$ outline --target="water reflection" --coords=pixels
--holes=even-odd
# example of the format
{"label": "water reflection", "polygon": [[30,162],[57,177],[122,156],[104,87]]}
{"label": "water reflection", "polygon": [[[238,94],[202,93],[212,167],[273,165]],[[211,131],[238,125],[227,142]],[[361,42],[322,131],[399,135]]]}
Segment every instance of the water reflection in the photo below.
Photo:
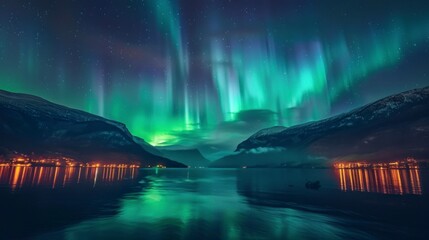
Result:
{"label": "water reflection", "polygon": [[420,172],[419,168],[411,168],[407,169],[336,169],[336,174],[338,178],[341,190],[346,191],[350,191],[373,192],[387,194],[409,194],[422,195],[422,190]]}
{"label": "water reflection", "polygon": [[3,216],[0,220],[0,239],[11,239],[32,238],[39,233],[50,230],[60,229],[71,224],[97,217],[107,217],[117,214],[120,200],[125,194],[142,190],[137,181],[139,169],[130,168],[115,168],[57,167],[39,167],[17,166],[0,167],[0,212]]}
{"label": "water reflection", "polygon": [[91,183],[94,188],[97,184],[136,178],[139,169],[133,168],[98,167],[51,167],[7,166],[0,166],[0,185],[4,185],[8,186],[13,190],[19,189],[23,187],[31,187],[38,186],[54,188],[61,187],[65,187],[69,185],[73,185],[79,183]]}
{"label": "water reflection", "polygon": [[[145,169],[141,171],[142,183],[147,183],[146,187],[140,192],[130,194],[121,201],[119,213],[109,218],[96,218],[85,221],[61,231],[43,235],[38,239],[93,239],[98,238],[123,239],[268,239],[367,239],[372,236],[358,229],[346,229],[349,225],[348,221],[341,217],[289,208],[273,208],[261,205],[248,204],[247,198],[237,192],[237,171],[233,170],[161,169],[157,170]],[[247,186],[252,183],[247,182],[255,175],[253,171],[240,171],[238,178],[245,178],[238,181]],[[267,170],[263,170],[259,173],[267,178],[273,176]],[[260,190],[271,192],[271,188],[265,188],[265,183]],[[278,181],[276,185],[284,185]]]}
{"label": "water reflection", "polygon": [[[114,175],[105,168],[80,169],[55,168],[39,170],[27,168],[1,170],[1,182],[7,187],[0,187],[0,211],[5,218],[0,218],[1,238],[10,239],[28,237],[34,239],[218,239],[389,239],[397,237],[412,239],[429,235],[425,216],[429,215],[429,200],[425,183],[429,177],[429,172],[422,169],[417,172],[388,171],[383,173],[366,172],[351,170],[351,178],[348,172],[330,169],[140,169],[134,180],[126,181],[132,174],[118,182],[119,169],[114,170]],[[401,186],[402,195],[384,194],[374,194],[367,191],[350,191],[350,178],[355,179],[352,185],[358,189],[371,189],[369,180],[365,182],[365,176],[380,185],[384,179],[386,185]],[[319,180],[323,186],[318,191],[305,188],[305,182]],[[404,193],[419,188],[421,195]],[[16,189],[23,188],[19,191],[9,191],[13,185]],[[45,184],[44,173],[50,176]],[[386,194],[393,190],[386,189]]]}

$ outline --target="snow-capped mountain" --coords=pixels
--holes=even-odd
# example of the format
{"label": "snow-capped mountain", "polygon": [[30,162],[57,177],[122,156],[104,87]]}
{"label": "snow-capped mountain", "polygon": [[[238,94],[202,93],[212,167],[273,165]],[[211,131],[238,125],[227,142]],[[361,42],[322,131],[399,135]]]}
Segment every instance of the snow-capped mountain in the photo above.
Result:
{"label": "snow-capped mountain", "polygon": [[[283,148],[286,152],[303,153],[307,156],[320,157],[332,160],[378,160],[382,161],[402,158],[410,156],[420,159],[429,159],[429,87],[408,91],[387,97],[349,112],[326,119],[307,123],[287,128],[276,127],[261,130],[250,137],[237,146],[237,151],[248,152],[259,149],[274,149]],[[288,161],[286,153],[283,160]]]}
{"label": "snow-capped mountain", "polygon": [[149,149],[153,149],[153,153],[158,151],[140,138],[137,143],[135,137],[130,133],[124,124],[81,111],[56,104],[32,95],[15,93],[0,90],[0,154],[5,154],[13,152],[43,154],[53,154],[73,157],[82,161],[92,161],[96,160],[109,162],[114,161],[139,161],[145,164],[161,164],[173,166],[182,166],[181,164],[153,154]]}

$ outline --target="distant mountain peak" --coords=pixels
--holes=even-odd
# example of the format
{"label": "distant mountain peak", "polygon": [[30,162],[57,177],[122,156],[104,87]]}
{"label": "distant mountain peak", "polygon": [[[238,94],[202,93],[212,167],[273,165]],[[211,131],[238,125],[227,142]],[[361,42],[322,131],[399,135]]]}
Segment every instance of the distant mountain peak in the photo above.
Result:
{"label": "distant mountain peak", "polygon": [[205,158],[198,149],[179,149],[171,150],[164,149],[160,151],[164,154],[162,155],[168,158],[186,165],[190,167],[206,167],[209,165],[210,161]]}

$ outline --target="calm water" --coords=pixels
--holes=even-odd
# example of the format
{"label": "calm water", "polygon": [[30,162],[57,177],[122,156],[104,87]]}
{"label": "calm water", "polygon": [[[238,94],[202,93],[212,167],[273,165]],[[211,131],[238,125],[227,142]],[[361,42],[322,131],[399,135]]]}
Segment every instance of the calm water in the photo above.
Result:
{"label": "calm water", "polygon": [[[416,238],[429,239],[429,222],[428,171],[419,169],[397,170],[269,169],[140,169],[30,167],[0,167],[0,226],[1,238],[7,239],[22,238],[51,239],[242,239],[369,239]],[[321,188],[317,190],[305,188],[305,182],[320,180]]]}

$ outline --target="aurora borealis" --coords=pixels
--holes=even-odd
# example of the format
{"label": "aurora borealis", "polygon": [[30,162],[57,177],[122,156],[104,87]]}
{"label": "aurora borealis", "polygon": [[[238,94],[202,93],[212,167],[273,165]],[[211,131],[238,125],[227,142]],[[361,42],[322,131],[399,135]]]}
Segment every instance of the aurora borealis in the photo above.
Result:
{"label": "aurora borealis", "polygon": [[93,113],[125,123],[132,133],[157,146],[199,147],[203,152],[211,153],[225,149],[234,149],[236,144],[261,128],[277,125],[289,126],[308,121],[321,119],[359,106],[390,94],[429,84],[429,5],[423,1],[242,1],[200,0],[86,1],[21,1],[8,0],[0,2],[0,89],[37,95],[54,102]]}

